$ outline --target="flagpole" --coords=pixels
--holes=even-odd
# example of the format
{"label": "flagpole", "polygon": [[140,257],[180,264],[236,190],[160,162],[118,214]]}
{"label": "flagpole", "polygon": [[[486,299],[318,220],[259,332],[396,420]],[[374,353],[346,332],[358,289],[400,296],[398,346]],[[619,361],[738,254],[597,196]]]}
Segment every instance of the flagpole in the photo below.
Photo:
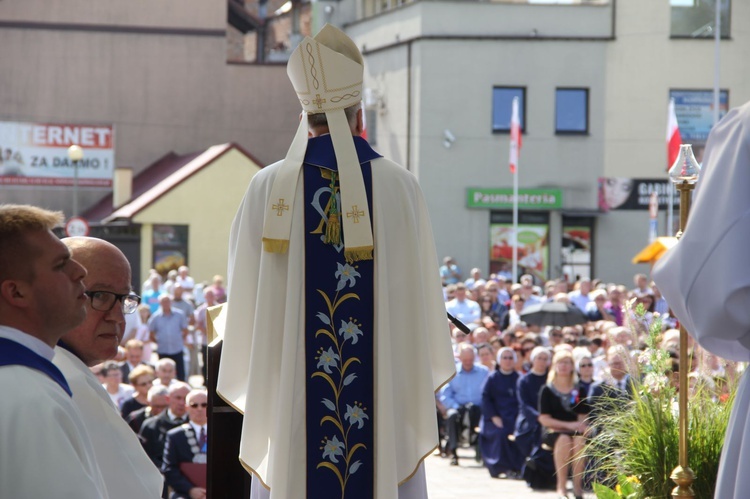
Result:
{"label": "flagpole", "polygon": [[719,121],[720,91],[720,50],[721,28],[721,14],[720,10],[721,4],[721,0],[715,0],[715,28],[714,32],[715,48],[714,80],[713,99],[714,106],[713,111],[713,126]]}
{"label": "flagpole", "polygon": [[513,229],[514,239],[512,261],[512,273],[513,283],[518,282],[518,208],[518,179],[519,171],[517,166],[516,171],[513,175],[514,182],[513,183]]}
{"label": "flagpole", "polygon": [[518,282],[518,205],[519,201],[518,196],[518,166],[522,141],[519,114],[519,97],[514,97],[512,103],[510,126],[510,147],[509,164],[511,173],[513,177],[513,238],[514,238],[512,250],[512,282]]}

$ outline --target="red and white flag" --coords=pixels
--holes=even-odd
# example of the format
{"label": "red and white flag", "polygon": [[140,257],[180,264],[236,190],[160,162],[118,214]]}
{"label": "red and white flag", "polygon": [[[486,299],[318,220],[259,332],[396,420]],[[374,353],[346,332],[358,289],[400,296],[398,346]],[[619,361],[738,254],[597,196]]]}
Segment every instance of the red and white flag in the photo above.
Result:
{"label": "red and white flag", "polygon": [[518,101],[518,97],[514,97],[512,103],[512,113],[510,125],[510,160],[509,158],[510,171],[513,175],[517,171],[519,155],[522,144],[522,137],[519,116]]}
{"label": "red and white flag", "polygon": [[668,158],[667,170],[669,170],[677,158],[679,152],[682,139],[680,133],[676,116],[674,99],[670,99],[668,115],[667,136],[666,134]]}

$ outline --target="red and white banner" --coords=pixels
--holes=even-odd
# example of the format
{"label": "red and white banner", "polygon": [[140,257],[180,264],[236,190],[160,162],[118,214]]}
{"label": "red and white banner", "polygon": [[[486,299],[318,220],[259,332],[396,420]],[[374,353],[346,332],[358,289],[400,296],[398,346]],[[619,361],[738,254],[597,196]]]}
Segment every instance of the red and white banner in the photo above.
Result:
{"label": "red and white banner", "polygon": [[669,170],[677,158],[682,140],[681,137],[675,111],[675,103],[673,97],[669,103],[667,133],[666,139],[667,141],[667,145],[668,159],[667,170]]}
{"label": "red and white banner", "polygon": [[517,170],[520,150],[522,145],[522,137],[519,116],[518,101],[518,97],[514,97],[512,104],[512,113],[510,125],[510,159],[509,157],[510,173],[515,174]]}
{"label": "red and white banner", "polygon": [[84,156],[77,164],[79,187],[111,187],[114,168],[114,133],[112,125],[48,124],[40,123],[0,122],[0,185],[61,186],[72,185],[74,181],[76,166],[68,157],[67,150],[71,145],[78,145],[84,150]]}

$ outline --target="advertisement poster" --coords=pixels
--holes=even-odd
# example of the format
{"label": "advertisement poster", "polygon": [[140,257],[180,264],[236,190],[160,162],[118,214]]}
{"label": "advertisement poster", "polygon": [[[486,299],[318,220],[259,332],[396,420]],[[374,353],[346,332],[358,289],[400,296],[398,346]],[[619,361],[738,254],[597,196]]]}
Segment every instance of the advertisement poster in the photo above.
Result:
{"label": "advertisement poster", "polygon": [[176,270],[181,266],[187,264],[188,236],[188,225],[153,225],[153,267],[160,274],[164,276],[171,270]]}
{"label": "advertisement poster", "polygon": [[502,223],[492,223],[490,227],[490,272],[510,271],[512,267],[513,249],[517,238],[518,244],[518,267],[520,274],[527,273],[533,275],[538,282],[542,282],[547,279],[549,263],[548,225],[518,223],[518,238],[515,237],[512,224]]}
{"label": "advertisement poster", "polygon": [[[78,182],[79,187],[111,187],[114,168],[114,138],[113,127],[104,125],[54,124],[10,122],[0,122],[0,185],[39,186],[73,186],[77,168]],[[79,145],[84,151],[83,159],[75,165],[68,157],[67,150],[72,145]]]}
{"label": "advertisement poster", "polygon": [[[669,189],[674,187],[668,179],[655,179],[612,177],[599,177],[598,182],[598,206],[600,211],[605,212],[613,210],[648,210],[652,193],[657,193],[658,208],[666,210],[669,204]],[[673,209],[679,206],[679,197],[676,193],[673,198]]]}
{"label": "advertisement poster", "polygon": [[591,228],[586,226],[563,226],[562,259],[562,269],[564,276],[568,282],[574,282],[583,278],[590,278],[591,260]]}
{"label": "advertisement poster", "polygon": [[[713,125],[713,90],[670,90],[670,96],[675,102],[675,112],[683,144],[692,144],[694,154],[698,162],[702,162],[703,153],[708,135]],[[719,118],[723,117],[728,112],[728,93],[725,89],[719,92]]]}

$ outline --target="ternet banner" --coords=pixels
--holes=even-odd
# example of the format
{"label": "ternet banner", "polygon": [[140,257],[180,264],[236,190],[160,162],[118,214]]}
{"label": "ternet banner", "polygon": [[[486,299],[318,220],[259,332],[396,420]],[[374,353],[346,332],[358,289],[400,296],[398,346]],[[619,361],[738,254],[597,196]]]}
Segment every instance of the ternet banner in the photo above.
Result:
{"label": "ternet banner", "polygon": [[[82,187],[111,187],[114,168],[114,136],[113,125],[52,124],[11,122],[0,122],[0,185],[39,186],[66,186],[73,185],[77,167],[78,185]],[[84,151],[83,159],[74,164],[68,157],[67,149],[72,145],[79,145]]]}

